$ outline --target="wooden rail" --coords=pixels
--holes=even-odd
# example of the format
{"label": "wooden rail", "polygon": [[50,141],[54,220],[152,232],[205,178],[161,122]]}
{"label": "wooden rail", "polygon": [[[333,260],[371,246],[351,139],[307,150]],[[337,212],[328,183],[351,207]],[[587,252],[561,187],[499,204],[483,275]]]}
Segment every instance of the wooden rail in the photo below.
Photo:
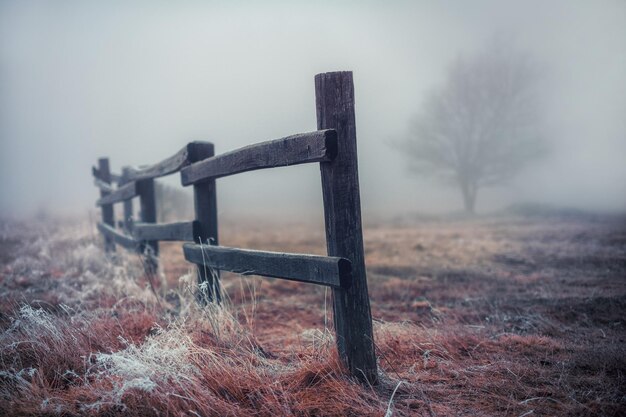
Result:
{"label": "wooden rail", "polygon": [[181,170],[182,186],[190,185],[208,179],[214,179],[253,170],[279,167],[314,162],[330,161],[336,156],[337,142],[336,130],[322,130],[255,144],[197,162]]}
{"label": "wooden rail", "polygon": [[148,179],[152,179],[178,172],[182,168],[194,161],[194,156],[199,150],[207,145],[207,143],[201,142],[191,142],[174,155],[154,165],[138,168],[129,167],[128,169],[127,180],[132,181]]}
{"label": "wooden rail", "polygon": [[125,233],[120,232],[113,227],[107,224],[103,223],[98,223],[97,226],[98,230],[109,240],[126,248],[135,250],[139,246],[139,242],[131,237],[124,234]]}
{"label": "wooden rail", "polygon": [[107,205],[128,200],[138,195],[136,183],[132,182],[115,189],[110,189],[104,196],[97,200],[96,205],[100,206]]}
{"label": "wooden rail", "polygon": [[[244,275],[257,275],[297,281],[330,287],[333,293],[333,316],[338,352],[351,375],[364,382],[377,383],[377,370],[373,339],[371,316],[364,259],[357,162],[353,80],[351,71],[319,74],[315,78],[317,131],[299,134],[255,144],[215,156],[213,144],[205,142],[192,142],[172,156],[156,164],[139,167],[124,167],[120,175],[111,174],[108,158],[101,158],[93,169],[94,183],[101,193],[96,204],[102,208],[102,221],[97,227],[104,237],[106,252],[114,251],[116,244],[146,256],[146,273],[155,273],[160,241],[184,241],[183,249],[186,260],[198,266],[199,300],[203,302],[221,302],[220,269]],[[216,179],[248,171],[294,165],[305,163],[320,163],[328,256],[271,252],[218,246]],[[179,172],[182,186],[193,186],[195,217],[192,221],[166,224],[156,224],[155,178]],[[113,212],[113,203],[124,203],[124,218],[116,230]],[[133,217],[133,200],[136,196],[140,201],[140,214],[137,222]]]}
{"label": "wooden rail", "polygon": [[256,275],[279,278],[328,286],[338,288],[348,288],[351,283],[351,264],[349,260],[343,258],[302,254],[297,254],[251,250],[208,245],[184,244],[183,249],[185,257],[189,262],[213,268],[237,273],[243,275]]}
{"label": "wooden rail", "polygon": [[200,222],[196,221],[189,222],[182,222],[166,224],[134,223],[132,231],[134,238],[138,240],[178,241],[194,241],[200,234]]}

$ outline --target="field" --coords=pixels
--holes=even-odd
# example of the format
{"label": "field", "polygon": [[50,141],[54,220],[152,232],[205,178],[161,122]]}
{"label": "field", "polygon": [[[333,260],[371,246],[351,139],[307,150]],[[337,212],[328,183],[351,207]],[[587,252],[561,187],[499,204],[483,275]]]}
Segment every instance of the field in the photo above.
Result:
{"label": "field", "polygon": [[[196,307],[193,294],[194,272],[181,256],[180,244],[161,244],[162,276],[150,283],[143,274],[139,257],[121,252],[110,258],[104,256],[101,240],[88,222],[60,220],[23,223],[3,220],[0,227],[0,415],[45,415],[326,416],[450,416],[626,415],[626,217],[573,214],[508,214],[470,219],[410,218],[367,224],[364,231],[367,268],[381,384],[374,387],[362,386],[346,377],[334,353],[331,294],[320,287],[285,281],[222,274],[227,299],[225,306]],[[222,225],[222,244],[249,248],[325,254],[322,225],[293,224],[285,227],[249,221]]]}

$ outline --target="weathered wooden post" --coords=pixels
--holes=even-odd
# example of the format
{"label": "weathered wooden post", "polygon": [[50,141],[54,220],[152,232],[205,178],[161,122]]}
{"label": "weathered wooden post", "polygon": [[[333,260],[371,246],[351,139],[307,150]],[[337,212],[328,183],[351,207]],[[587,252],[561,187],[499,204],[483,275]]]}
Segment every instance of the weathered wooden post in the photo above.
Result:
{"label": "weathered wooden post", "polygon": [[377,383],[377,367],[374,347],[371,315],[364,259],[360,199],[358,175],[353,82],[352,72],[330,72],[316,75],[315,82],[317,121],[317,129],[336,129],[338,150],[337,156],[332,162],[320,162],[322,183],[328,255],[346,258],[352,262],[352,284],[348,289],[340,288],[333,288],[334,322],[337,346],[340,356],[353,376],[372,384]]}
{"label": "weathered wooden post", "polygon": [[[124,229],[127,234],[132,234],[133,214],[133,203],[132,199],[128,199],[123,202],[123,211],[124,215],[123,224]],[[125,166],[122,170],[121,178],[118,186],[121,186],[127,184],[130,173],[130,168]]]}
{"label": "weathered wooden post", "polygon": [[[140,200],[140,215],[142,223],[156,223],[157,218],[154,179],[151,178],[137,181],[137,187]],[[145,272],[150,275],[155,274],[158,266],[158,256],[159,250],[158,241],[143,241],[138,249],[145,255],[144,264]]]}
{"label": "weathered wooden post", "polygon": [[[205,245],[218,245],[218,230],[217,209],[216,188],[215,179],[209,179],[193,185],[195,218],[199,223],[199,235],[195,236],[196,242]],[[212,270],[202,265],[198,265],[198,283],[201,289],[198,294],[198,300],[203,303],[209,301],[221,302],[221,291],[218,270]],[[214,156],[214,146],[210,143],[194,142],[190,144],[189,152],[190,163],[197,162],[210,157]]]}
{"label": "weathered wooden post", "polygon": [[[109,158],[100,158],[98,161],[98,174],[99,180],[107,184],[111,185],[111,176],[109,162]],[[102,222],[115,228],[114,219],[114,210],[112,204],[106,204],[101,206],[102,216]],[[111,238],[104,235],[104,247],[106,252],[110,252],[115,251],[115,244]],[[102,189],[101,188],[100,194],[101,198],[111,193]]]}

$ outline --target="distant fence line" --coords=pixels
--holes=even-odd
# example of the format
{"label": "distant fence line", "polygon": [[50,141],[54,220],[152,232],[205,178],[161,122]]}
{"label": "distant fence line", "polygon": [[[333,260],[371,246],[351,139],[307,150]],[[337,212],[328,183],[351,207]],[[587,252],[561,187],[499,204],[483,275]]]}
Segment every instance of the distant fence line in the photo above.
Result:
{"label": "distant fence line", "polygon": [[[183,248],[185,259],[197,265],[198,277],[203,298],[217,302],[221,300],[219,269],[246,275],[259,275],[329,286],[333,291],[334,325],[339,356],[352,375],[364,382],[376,383],[377,375],[369,297],[365,272],[357,159],[353,80],[351,72],[319,73],[315,78],[317,131],[299,134],[252,145],[215,156],[213,143],[192,141],[174,155],[156,164],[139,168],[125,167],[119,175],[111,174],[108,158],[101,158],[92,170],[100,195],[96,203],[102,210],[102,222],[97,225],[104,238],[105,251],[114,251],[116,244],[145,255],[146,272],[152,274],[157,266],[160,241],[184,241]],[[219,246],[216,192],[216,179],[248,171],[316,162],[320,164],[328,256],[271,252]],[[179,172],[182,185],[193,187],[195,217],[193,221],[162,224],[157,223],[154,179]],[[114,203],[123,203],[124,219],[116,227],[113,207]],[[133,201],[136,196],[140,199],[140,221],[133,222]]]}

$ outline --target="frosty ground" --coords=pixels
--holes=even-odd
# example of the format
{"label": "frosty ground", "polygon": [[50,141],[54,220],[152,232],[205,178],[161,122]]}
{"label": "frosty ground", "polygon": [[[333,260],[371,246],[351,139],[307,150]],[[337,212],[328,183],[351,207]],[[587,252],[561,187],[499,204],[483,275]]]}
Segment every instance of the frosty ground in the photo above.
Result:
{"label": "frosty ground", "polygon": [[[154,294],[142,270],[140,257],[120,251],[107,258],[92,224],[74,219],[21,222],[2,220],[0,233],[0,415],[146,415],[285,416],[355,415],[389,416],[502,415],[623,415],[626,410],[626,217],[573,213],[509,213],[472,219],[406,218],[367,224],[364,231],[367,269],[381,382],[377,387],[362,386],[346,377],[334,352],[330,293],[321,287],[286,281],[223,274],[222,280],[227,296],[225,305],[199,308],[193,299],[195,272],[183,259],[179,243],[162,244],[162,268]],[[222,244],[247,248],[325,254],[322,225],[293,224],[286,227],[242,221],[222,225]]]}

